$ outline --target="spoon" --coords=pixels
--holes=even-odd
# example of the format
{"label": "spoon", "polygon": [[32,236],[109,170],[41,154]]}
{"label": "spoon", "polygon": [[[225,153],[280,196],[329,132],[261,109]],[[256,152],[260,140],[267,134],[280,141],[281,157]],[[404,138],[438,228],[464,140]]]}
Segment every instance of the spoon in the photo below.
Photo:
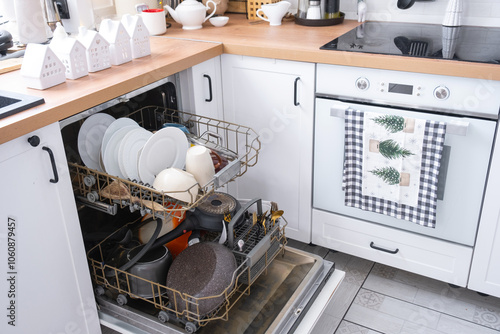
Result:
{"label": "spoon", "polygon": [[397,5],[398,8],[401,9],[408,9],[413,6],[413,5],[415,2],[415,0],[398,0]]}
{"label": "spoon", "polygon": [[143,200],[137,197],[131,195],[127,186],[119,181],[115,180],[107,186],[101,190],[101,196],[114,200],[129,200],[133,204],[137,203],[141,204],[150,209],[156,211],[166,211],[166,209],[160,204],[153,201],[147,200]]}
{"label": "spoon", "polygon": [[272,227],[273,226],[274,228],[275,222],[275,221],[283,215],[284,211],[282,210],[276,210],[278,211],[273,211],[271,214],[271,219],[273,223]]}

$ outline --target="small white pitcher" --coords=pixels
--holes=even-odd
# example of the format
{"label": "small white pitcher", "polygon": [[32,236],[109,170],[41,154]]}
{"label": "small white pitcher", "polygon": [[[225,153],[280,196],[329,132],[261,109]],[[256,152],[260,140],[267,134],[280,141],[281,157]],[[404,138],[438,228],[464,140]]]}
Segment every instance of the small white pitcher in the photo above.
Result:
{"label": "small white pitcher", "polygon": [[[288,10],[291,5],[291,3],[287,1],[280,1],[280,2],[269,4],[265,4],[261,6],[261,8],[256,11],[256,15],[263,20],[269,22],[271,26],[277,26],[281,25],[281,21],[286,14]],[[260,15],[260,11],[268,17],[266,18]]]}

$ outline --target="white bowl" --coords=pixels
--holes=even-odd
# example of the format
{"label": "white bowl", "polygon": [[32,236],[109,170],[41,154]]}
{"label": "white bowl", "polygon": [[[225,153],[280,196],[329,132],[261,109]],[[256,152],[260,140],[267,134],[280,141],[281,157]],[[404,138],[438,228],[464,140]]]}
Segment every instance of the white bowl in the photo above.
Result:
{"label": "white bowl", "polygon": [[194,176],[189,173],[177,168],[168,168],[161,171],[156,177],[153,183],[153,188],[166,193],[166,195],[184,202],[191,203],[195,201],[198,193],[199,186]]}
{"label": "white bowl", "polygon": [[216,27],[221,27],[225,25],[228,22],[229,18],[230,17],[224,16],[217,16],[209,19],[210,23]]}

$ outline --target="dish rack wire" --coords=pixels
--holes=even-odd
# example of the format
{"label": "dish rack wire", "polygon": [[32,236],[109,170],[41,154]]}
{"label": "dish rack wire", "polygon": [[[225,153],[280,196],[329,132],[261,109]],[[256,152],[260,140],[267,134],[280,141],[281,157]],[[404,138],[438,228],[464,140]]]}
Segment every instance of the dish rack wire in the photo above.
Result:
{"label": "dish rack wire", "polygon": [[[205,146],[211,150],[218,160],[224,167],[216,173],[212,180],[202,187],[198,184],[200,190],[196,196],[192,196],[191,188],[174,192],[164,192],[156,190],[150,185],[137,180],[124,179],[104,172],[89,168],[78,162],[68,162],[73,185],[78,200],[87,205],[114,215],[118,207],[123,208],[128,206],[132,212],[140,210],[141,215],[151,214],[155,218],[161,218],[165,219],[173,214],[193,209],[216,189],[244,174],[248,168],[256,165],[261,145],[257,133],[249,127],[177,110],[162,107],[148,106],[124,116],[134,120],[142,127],[153,132],[158,130],[168,123],[173,123],[185,127],[188,131],[187,136],[190,143]],[[186,193],[190,195],[191,200],[187,202],[180,201],[174,198],[177,193]],[[106,188],[112,184],[121,189],[110,196]]]}
{"label": "dish rack wire", "polygon": [[[107,290],[113,292],[117,303],[122,306],[128,302],[127,296],[135,300],[141,300],[154,306],[158,311],[158,318],[160,322],[172,321],[172,319],[183,324],[187,332],[191,333],[215,320],[228,320],[231,308],[245,295],[250,294],[252,284],[268,267],[280,251],[284,254],[286,242],[285,232],[286,220],[282,217],[274,221],[266,213],[262,214],[262,200],[251,200],[242,211],[248,212],[248,208],[256,202],[258,217],[265,217],[260,224],[255,224],[252,219],[247,217],[236,228],[229,222],[228,233],[235,237],[227,240],[224,245],[233,251],[238,268],[233,272],[231,283],[220,294],[206,297],[195,297],[168,287],[121,270],[104,262],[107,241],[122,229],[127,228],[130,223],[117,230],[88,251],[87,255],[92,279],[96,285],[96,294],[103,296]],[[145,298],[133,293],[131,287],[131,280],[142,280],[151,286],[152,298]],[[210,299],[222,300],[217,308],[208,314],[199,314],[200,303]],[[215,233],[214,237],[208,241],[218,242],[221,233]],[[175,296],[175,301],[169,301],[167,295],[168,290]],[[239,239],[244,241],[244,246],[240,247],[238,243]],[[232,219],[237,220],[236,214]],[[282,218],[284,222],[280,224]]]}

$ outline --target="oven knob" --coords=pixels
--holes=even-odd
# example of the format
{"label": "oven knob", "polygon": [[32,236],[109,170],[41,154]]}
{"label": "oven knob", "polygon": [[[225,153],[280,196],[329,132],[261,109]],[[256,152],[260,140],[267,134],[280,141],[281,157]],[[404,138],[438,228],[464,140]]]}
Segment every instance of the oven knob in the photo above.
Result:
{"label": "oven knob", "polygon": [[438,86],[434,91],[434,96],[439,100],[445,100],[449,97],[450,93],[449,89],[447,87],[443,86]]}
{"label": "oven knob", "polygon": [[357,79],[355,84],[358,89],[364,91],[368,89],[370,85],[370,84],[367,78],[362,77]]}

